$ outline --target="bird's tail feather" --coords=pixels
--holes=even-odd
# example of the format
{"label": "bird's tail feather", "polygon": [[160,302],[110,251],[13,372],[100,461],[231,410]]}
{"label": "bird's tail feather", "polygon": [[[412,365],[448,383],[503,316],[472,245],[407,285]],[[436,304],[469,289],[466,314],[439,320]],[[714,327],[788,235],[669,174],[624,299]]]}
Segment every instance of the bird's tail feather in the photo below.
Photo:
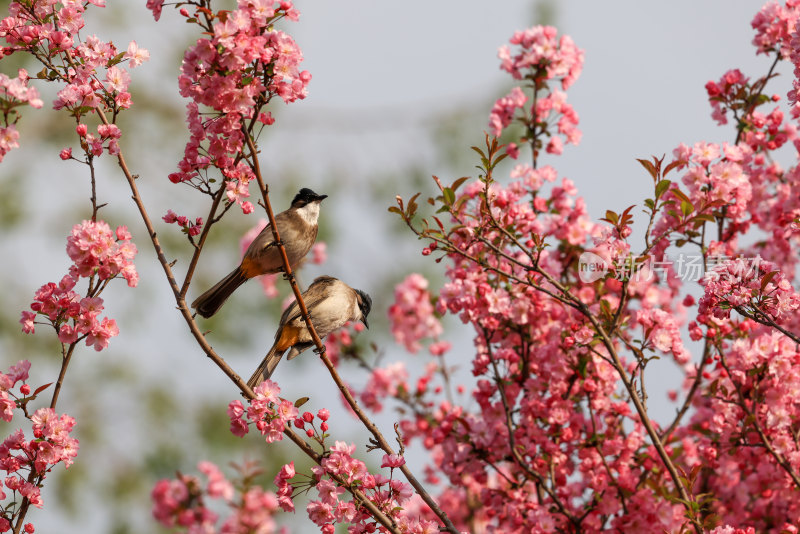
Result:
{"label": "bird's tail feather", "polygon": [[192,304],[192,307],[196,309],[197,313],[206,318],[210,317],[215,314],[233,292],[245,282],[249,279],[238,266],[237,268],[216,284],[197,298]]}
{"label": "bird's tail feather", "polygon": [[285,351],[278,351],[276,342],[270,350],[254,373],[248,381],[248,385],[252,390],[265,380],[270,378],[281,359]]}

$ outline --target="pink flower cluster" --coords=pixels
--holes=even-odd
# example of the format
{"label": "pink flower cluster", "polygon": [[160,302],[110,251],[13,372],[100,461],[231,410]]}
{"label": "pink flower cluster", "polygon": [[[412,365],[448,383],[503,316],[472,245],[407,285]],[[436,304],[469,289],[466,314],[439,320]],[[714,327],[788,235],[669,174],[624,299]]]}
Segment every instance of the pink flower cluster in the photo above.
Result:
{"label": "pink flower cluster", "polygon": [[35,333],[36,318],[43,317],[55,328],[62,343],[73,344],[85,338],[87,346],[93,346],[97,352],[107,347],[110,338],[118,335],[119,331],[115,320],[100,317],[103,307],[103,299],[97,296],[104,286],[97,286],[92,293],[83,298],[73,290],[80,277],[97,277],[99,281],[108,281],[121,274],[132,288],[138,284],[138,275],[132,262],[137,250],[125,225],[117,228],[114,234],[105,222],[84,221],[74,227],[67,239],[67,252],[74,262],[69,272],[58,284],[51,282],[44,285],[36,292],[30,311],[23,311],[20,322],[25,333]]}
{"label": "pink flower cluster", "polygon": [[[583,53],[568,36],[562,36],[560,40],[556,40],[557,30],[549,26],[537,26],[527,30],[515,33],[510,40],[511,45],[519,45],[519,51],[514,55],[509,47],[504,45],[498,52],[502,69],[510,73],[517,80],[529,81],[535,96],[533,105],[529,111],[524,108],[528,99],[523,90],[528,87],[516,87],[506,96],[497,101],[490,112],[489,123],[493,135],[499,136],[511,123],[520,109],[519,119],[529,132],[520,140],[530,142],[536,155],[543,146],[546,152],[558,155],[562,153],[564,142],[578,145],[582,133],[577,129],[578,115],[567,102],[566,92],[549,89],[547,80],[561,78],[561,88],[565,90],[579,77],[583,63]],[[518,157],[517,143],[510,143],[508,153],[514,158]],[[550,138],[545,145],[544,138]]]}
{"label": "pink flower cluster", "polygon": [[237,203],[241,208],[243,213],[248,214],[254,212],[254,207],[252,203],[243,199],[249,197],[249,183],[254,177],[253,173],[249,167],[244,162],[240,162],[233,168],[224,169],[223,173],[226,177],[226,197],[232,203]]}
{"label": "pink flower cluster", "polygon": [[[0,515],[0,533],[11,529],[11,522],[22,497],[26,498],[35,506],[41,508],[43,504],[39,485],[30,481],[34,476],[44,479],[54,466],[62,462],[67,469],[72,464],[77,454],[79,445],[78,440],[69,435],[75,424],[75,420],[67,415],[58,415],[52,408],[40,408],[29,416],[23,409],[31,398],[31,388],[27,383],[30,366],[29,361],[21,361],[6,373],[0,373],[0,405],[2,409],[2,419],[8,422],[12,420],[15,410],[31,421],[33,436],[30,440],[26,439],[23,429],[17,429],[0,444],[0,470],[5,471],[4,488],[0,487],[0,502],[10,498],[11,502],[3,505]],[[11,390],[17,386],[17,382],[21,382],[18,395]],[[33,532],[33,526],[30,525],[25,532]],[[11,494],[7,494],[5,490],[10,490]]]}
{"label": "pink flower cluster", "polygon": [[721,125],[727,124],[727,113],[728,109],[744,100],[749,93],[749,79],[738,69],[731,69],[724,74],[718,82],[708,81],[705,87],[712,107],[712,117]]}
{"label": "pink flower cluster", "polygon": [[514,87],[508,95],[497,100],[493,106],[489,116],[489,126],[492,134],[499,137],[502,133],[512,122],[515,116],[517,109],[523,109],[528,99],[520,87]]}
{"label": "pink flower cluster", "polygon": [[673,315],[661,309],[644,309],[638,310],[635,314],[635,321],[641,325],[645,332],[645,341],[651,344],[653,348],[666,353],[671,353],[678,364],[684,365],[689,362],[691,355],[684,345],[681,336],[680,325]]}
{"label": "pink flower cluster", "polygon": [[[97,135],[88,132],[88,128],[86,124],[79,124],[76,128],[76,132],[79,136],[82,145],[88,153],[95,157],[100,157],[105,149],[110,155],[115,156],[120,153],[120,149],[118,140],[121,136],[121,130],[114,124],[100,124],[97,128]],[[71,155],[71,149],[63,149],[70,151],[65,154],[62,150],[61,158],[67,160]]]}
{"label": "pink flower cluster", "polygon": [[774,51],[778,51],[783,59],[788,59],[791,53],[791,38],[795,31],[800,14],[800,3],[796,0],[786,0],[785,5],[782,5],[776,1],[768,1],[754,17],[750,25],[757,32],[751,43],[757,48],[757,53],[767,54]]}
{"label": "pink flower cluster", "polygon": [[704,278],[705,292],[699,302],[698,317],[713,315],[718,318],[728,318],[732,308],[765,317],[780,323],[787,316],[791,317],[800,306],[800,296],[791,285],[788,278],[771,263],[758,257],[750,259],[742,258],[733,259],[715,266]]}
{"label": "pink flower cluster", "polygon": [[28,378],[30,366],[30,361],[23,360],[11,367],[7,373],[0,373],[0,406],[3,410],[0,414],[0,418],[7,422],[12,422],[14,411],[17,407],[16,403],[9,392],[15,387],[17,382],[24,382],[21,386],[21,392],[23,396],[30,394],[30,387],[25,383]]}
{"label": "pink flower cluster", "polygon": [[[180,474],[176,480],[163,479],[157,483],[151,493],[153,505],[152,513],[155,519],[165,527],[178,529],[188,533],[220,532],[224,534],[233,534],[247,532],[257,532],[261,534],[270,534],[279,531],[273,517],[278,510],[278,499],[276,495],[248,482],[252,475],[245,467],[242,474],[244,486],[240,489],[227,479],[217,466],[209,462],[200,462],[197,469],[207,478],[204,485],[198,477]],[[206,504],[206,500],[220,500],[232,511],[217,531],[219,516]]]}
{"label": "pink flower cluster", "polygon": [[314,422],[314,414],[307,411],[302,414],[302,416],[297,416],[294,421],[294,426],[304,431],[308,437],[316,437],[320,441],[324,441],[325,435],[329,428],[327,421],[329,420],[330,414],[328,410],[323,408],[318,411],[317,418],[321,421],[319,427],[319,431],[318,431]]}
{"label": "pink flower cluster", "polygon": [[48,283],[42,286],[36,293],[30,311],[23,311],[20,322],[25,333],[34,333],[37,317],[46,317],[48,322],[57,330],[59,342],[66,344],[73,344],[85,339],[87,346],[93,346],[96,351],[100,351],[107,347],[110,338],[118,335],[119,331],[115,320],[99,316],[103,309],[103,299],[99,297],[80,297],[73,289],[78,280],[71,275],[65,275],[58,284]]}
{"label": "pink flower cluster", "polygon": [[377,413],[381,411],[383,406],[379,399],[398,396],[400,390],[409,391],[408,380],[408,373],[403,362],[396,362],[386,366],[385,368],[378,367],[373,370],[366,384],[360,394],[361,402],[369,409]]}
{"label": "pink flower cluster", "polygon": [[[114,115],[132,105],[131,95],[128,91],[130,76],[122,64],[126,61],[131,69],[149,58],[149,53],[131,41],[126,51],[120,53],[112,42],[105,42],[92,35],[82,39],[80,33],[85,24],[83,14],[90,3],[98,7],[105,7],[105,0],[88,0],[84,2],[63,2],[56,0],[37,0],[33,2],[11,2],[8,16],[0,22],[0,36],[8,45],[3,51],[6,56],[21,51],[28,52],[48,67],[48,77],[50,81],[59,81],[65,83],[53,104],[54,109],[67,109],[79,118],[95,108],[103,107]],[[118,131],[100,132],[101,139],[87,137],[85,150],[99,156],[102,152],[103,140],[108,140],[108,151],[115,155],[119,150],[117,145]],[[36,97],[30,103],[40,103],[34,93],[29,93],[28,97]]]}
{"label": "pink flower cluster", "polygon": [[709,534],[756,534],[756,530],[752,527],[742,528],[736,528],[730,525],[726,525],[717,527],[711,530]]}
{"label": "pink flower cluster", "polygon": [[678,169],[687,169],[681,181],[688,187],[688,196],[696,208],[704,203],[717,202],[726,204],[726,213],[733,221],[745,215],[752,196],[752,187],[749,175],[752,152],[746,145],[731,145],[724,143],[722,147],[714,143],[698,142],[691,148],[682,143],[673,152],[674,158],[680,162]]}
{"label": "pink flower cluster", "polygon": [[[621,262],[629,256],[630,247],[618,232],[591,222],[584,203],[569,180],[558,181],[555,169],[518,165],[507,185],[483,179],[465,182],[453,205],[453,229],[448,232],[448,244],[461,252],[448,253],[447,281],[437,297],[436,308],[440,313],[454,313],[474,328],[476,353],[471,366],[477,381],[469,399],[477,406],[469,411],[465,404],[431,398],[444,390],[421,381],[414,393],[415,415],[400,422],[405,440],[419,439],[433,457],[426,482],[454,487],[437,497],[457,525],[482,525],[501,531],[569,530],[575,526],[568,517],[581,517],[580,529],[593,533],[612,528],[623,532],[678,531],[684,520],[682,506],[664,501],[657,491],[641,486],[640,480],[659,460],[647,443],[643,427],[626,403],[617,399],[618,377],[603,346],[592,343],[594,333],[579,313],[524,282],[539,283],[551,292],[558,292],[529,268],[535,262],[595,313],[619,307],[622,283],[614,277],[583,285],[577,277],[576,259],[594,237],[595,250]],[[655,279],[630,283],[621,321],[649,328],[652,342],[684,363],[689,356],[680,339],[670,305],[673,289],[656,287]],[[534,488],[546,483],[554,492],[543,496]],[[585,494],[603,495],[594,505],[582,499]],[[658,483],[671,487],[669,478],[658,477]],[[551,245],[538,249],[534,237]],[[481,503],[468,508],[463,502]],[[555,182],[548,192],[544,185]]]}
{"label": "pink flower cluster", "polygon": [[232,401],[228,407],[228,412],[231,422],[231,433],[241,437],[249,432],[249,424],[253,424],[256,428],[265,438],[268,443],[282,440],[283,432],[287,425],[291,425],[298,416],[298,409],[290,401],[279,398],[280,390],[279,385],[267,379],[254,390],[255,398],[250,401],[246,411],[241,401],[237,400]]}
{"label": "pink flower cluster", "polygon": [[[685,460],[688,466],[702,465],[708,469],[707,490],[715,496],[714,511],[732,525],[758,525],[758,531],[797,533],[800,522],[800,503],[797,498],[797,489],[778,462],[778,458],[794,473],[800,472],[800,454],[796,434],[796,422],[800,416],[800,355],[797,344],[782,334],[756,325],[736,330],[735,340],[726,342],[724,353],[714,355],[712,365],[707,372],[713,393],[698,398],[690,425],[703,431],[689,439],[688,432],[682,432]],[[731,526],[718,531],[725,533],[735,532]]]}
{"label": "pink flower cluster", "polygon": [[394,291],[395,301],[389,308],[388,312],[391,323],[391,330],[397,343],[404,345],[409,352],[416,353],[421,347],[420,340],[427,338],[437,338],[443,331],[441,324],[435,315],[435,311],[431,301],[431,296],[427,289],[428,281],[421,274],[412,273],[396,286]]}
{"label": "pink flower cluster", "polygon": [[[797,127],[793,124],[784,124],[784,115],[779,107],[775,107],[770,113],[766,114],[756,111],[757,106],[765,102],[754,99],[753,94],[760,90],[759,82],[753,85],[738,69],[732,69],[725,73],[718,82],[709,81],[705,86],[712,108],[712,117],[721,125],[727,123],[727,114],[729,110],[740,121],[741,135],[741,142],[755,152],[776,150],[789,141],[794,141],[797,137]],[[780,99],[777,94],[769,100],[776,101]]]}
{"label": "pink flower cluster", "polygon": [[16,120],[11,120],[17,113],[14,108],[26,104],[36,108],[42,107],[43,103],[36,88],[28,86],[29,77],[26,69],[19,69],[17,77],[12,78],[0,72],[0,113],[2,113],[4,126],[0,128],[0,163],[9,151],[17,147],[19,134],[15,126]]}
{"label": "pink flower cluster", "polygon": [[328,335],[323,341],[326,348],[326,354],[335,367],[339,365],[342,354],[346,354],[356,350],[355,339],[359,333],[363,332],[365,328],[363,323],[359,322],[354,324],[349,323],[339,330]]}
{"label": "pink flower cluster", "polygon": [[[413,494],[411,486],[396,479],[389,478],[379,474],[370,474],[365,464],[352,456],[356,446],[337,441],[319,466],[312,467],[318,498],[308,503],[306,510],[310,519],[321,528],[321,533],[332,534],[335,530],[334,523],[350,523],[348,534],[362,534],[376,531],[376,525],[373,519],[354,497],[344,500],[345,489],[341,487],[329,475],[336,475],[344,479],[349,486],[359,488],[371,502],[389,517],[398,522],[402,532],[410,534],[426,534],[438,532],[438,526],[435,522],[403,514],[402,510]],[[402,466],[404,461],[403,457],[384,455],[382,466],[392,469]]]}
{"label": "pink flower cluster", "polygon": [[163,221],[169,224],[176,223],[181,229],[181,231],[192,237],[200,234],[203,224],[203,217],[197,217],[194,222],[190,221],[188,217],[178,215],[171,210],[168,210],[166,215],[162,217]]}
{"label": "pink flower cluster", "polygon": [[509,73],[517,80],[530,79],[537,81],[547,79],[561,78],[562,89],[567,90],[581,73],[584,60],[584,51],[578,48],[570,37],[566,35],[557,40],[557,28],[550,26],[536,26],[525,30],[515,32],[510,40],[510,44],[519,47],[515,54],[507,44],[499,48],[498,56],[501,60],[501,68]]}
{"label": "pink flower cluster", "polygon": [[103,221],[85,221],[74,226],[70,235],[67,239],[67,253],[74,262],[69,274],[76,278],[98,276],[99,280],[109,280],[120,274],[127,282],[129,287],[136,287],[138,280],[138,274],[133,263],[133,259],[137,252],[137,248],[131,241],[132,237],[126,226],[117,227],[113,234],[108,224]]}
{"label": "pink flower cluster", "polygon": [[[244,146],[243,121],[255,117],[265,125],[273,122],[271,114],[261,111],[275,95],[289,103],[305,98],[311,75],[298,69],[303,58],[301,50],[289,35],[272,27],[282,17],[297,20],[299,14],[290,1],[256,0],[239,0],[237,9],[219,13],[210,29],[214,31],[209,37],[200,39],[185,52],[179,84],[181,95],[193,99],[187,106],[187,121],[191,135],[178,171],[168,177],[174,183],[199,181],[210,167],[218,167],[226,178],[227,199],[240,205],[245,214],[253,211],[253,204],[242,199],[249,196],[248,187],[252,174],[248,167],[236,157]],[[151,4],[157,19],[160,13],[161,2]]]}

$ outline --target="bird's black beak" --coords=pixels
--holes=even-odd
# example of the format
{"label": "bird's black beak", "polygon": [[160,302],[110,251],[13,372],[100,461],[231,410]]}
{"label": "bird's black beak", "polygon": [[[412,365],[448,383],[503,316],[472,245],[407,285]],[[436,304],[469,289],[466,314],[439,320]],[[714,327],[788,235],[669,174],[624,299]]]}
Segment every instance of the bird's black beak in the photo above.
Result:
{"label": "bird's black beak", "polygon": [[327,198],[329,196],[328,195],[323,195],[325,194],[321,195],[317,195],[316,199],[314,200],[318,201],[321,201]]}
{"label": "bird's black beak", "polygon": [[366,315],[361,318],[361,320],[367,329],[369,329],[369,326]]}

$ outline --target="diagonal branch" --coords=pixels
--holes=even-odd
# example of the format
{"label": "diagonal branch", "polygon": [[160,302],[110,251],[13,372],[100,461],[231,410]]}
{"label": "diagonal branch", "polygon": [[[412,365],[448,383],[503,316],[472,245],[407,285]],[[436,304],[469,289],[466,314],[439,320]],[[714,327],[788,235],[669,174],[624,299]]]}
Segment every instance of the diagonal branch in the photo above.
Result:
{"label": "diagonal branch", "polygon": [[[264,204],[272,230],[274,240],[281,254],[284,266],[284,275],[290,284],[303,319],[316,346],[316,350],[348,404],[361,421],[372,435],[375,441],[382,450],[388,454],[395,454],[394,450],[377,427],[360,407],[347,386],[341,378],[332,362],[327,356],[324,344],[315,329],[290,266],[284,246],[280,239],[273,211],[269,200],[268,189],[264,182],[257,156],[257,150],[248,131],[243,129],[247,144],[251,152],[253,170],[260,188]],[[405,463],[399,468],[411,485],[446,527],[447,531],[453,534],[459,534],[458,530],[446,514],[412,473]]]}

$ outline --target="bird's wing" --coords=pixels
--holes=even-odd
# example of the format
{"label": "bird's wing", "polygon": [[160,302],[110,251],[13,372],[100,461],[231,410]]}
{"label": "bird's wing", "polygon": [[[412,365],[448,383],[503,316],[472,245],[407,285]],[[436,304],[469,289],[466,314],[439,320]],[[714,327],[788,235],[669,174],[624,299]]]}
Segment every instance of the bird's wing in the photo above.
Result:
{"label": "bird's wing", "polygon": [[[318,303],[325,299],[328,295],[330,286],[337,282],[337,279],[329,276],[321,276],[316,278],[306,291],[302,295],[306,308],[313,317],[313,310]],[[284,312],[281,318],[281,324],[287,324],[302,317],[296,301],[295,300]]]}

